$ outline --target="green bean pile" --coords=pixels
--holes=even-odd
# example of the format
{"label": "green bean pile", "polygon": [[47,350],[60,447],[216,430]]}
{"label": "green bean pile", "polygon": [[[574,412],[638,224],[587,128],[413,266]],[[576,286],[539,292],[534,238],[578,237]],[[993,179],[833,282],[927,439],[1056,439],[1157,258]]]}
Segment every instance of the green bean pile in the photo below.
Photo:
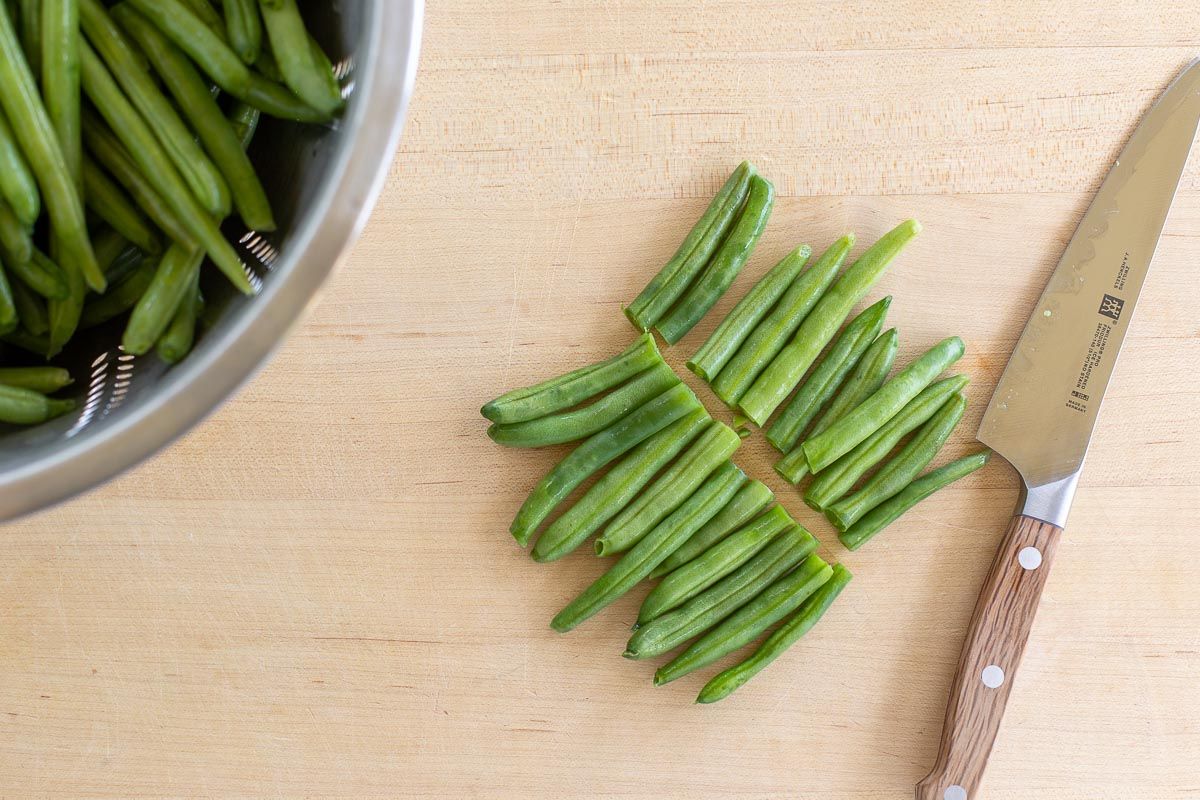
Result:
{"label": "green bean pile", "polygon": [[[219,227],[234,212],[249,229],[267,233],[276,227],[270,203],[246,152],[261,113],[294,121],[330,122],[343,106],[342,92],[328,58],[308,33],[294,0],[224,0],[219,11],[207,0],[126,0],[111,5],[101,0],[9,0],[0,9],[0,341],[45,360],[57,356],[76,334],[125,316],[122,350],[137,356],[153,351],[170,364],[190,352],[203,305],[199,273],[207,258],[237,290],[250,295],[256,290],[248,271]],[[0,422],[31,425],[72,410],[72,401],[44,397],[70,384],[68,377],[0,385]],[[614,415],[652,382],[609,404]]]}

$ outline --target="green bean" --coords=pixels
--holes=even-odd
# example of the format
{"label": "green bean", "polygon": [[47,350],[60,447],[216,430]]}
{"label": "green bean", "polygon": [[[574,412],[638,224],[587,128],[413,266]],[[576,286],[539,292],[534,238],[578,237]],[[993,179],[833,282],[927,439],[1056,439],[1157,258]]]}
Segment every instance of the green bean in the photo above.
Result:
{"label": "green bean", "polygon": [[854,235],[848,234],[835,242],[805,271],[796,278],[774,308],[756,327],[712,383],[713,390],[727,405],[734,407],[758,375],[785,345],[789,336],[797,329],[831,284],[854,243]]}
{"label": "green bean", "polygon": [[[28,293],[20,282],[16,282],[16,286],[11,285],[4,270],[0,267],[0,333],[9,333],[16,329],[21,322],[24,316],[21,312],[21,303],[24,302]],[[30,318],[36,317],[36,305],[30,307]],[[29,328],[31,333],[38,334],[36,330]],[[19,294],[23,290],[27,292],[24,296]],[[2,8],[0,13],[4,13]]]}
{"label": "green bean", "polygon": [[33,242],[29,230],[23,226],[11,208],[4,200],[0,198],[0,252],[8,262],[28,263],[32,259],[33,249]]}
{"label": "green bean", "polygon": [[202,251],[177,244],[173,244],[162,257],[151,282],[134,307],[126,326],[122,340],[123,350],[134,355],[142,355],[148,352],[167,329],[181,305],[190,295],[204,255]]}
{"label": "green bean", "polygon": [[807,377],[789,404],[770,427],[765,438],[784,454],[791,450],[820,411],[831,399],[881,331],[892,297],[887,296],[862,312],[842,330],[823,358]]}
{"label": "green bean", "polygon": [[811,596],[747,658],[738,664],[721,672],[707,683],[699,694],[696,702],[706,704],[716,702],[728,696],[761,671],[806,634],[821,618],[851,579],[851,574],[843,565],[833,565],[832,573],[828,580]]}
{"label": "green bean", "polygon": [[920,232],[920,224],[910,219],[887,233],[858,259],[825,294],[802,323],[790,342],[776,355],[739,402],[740,409],[759,425],[763,424],[797,384],[839,328],[854,305],[865,295],[907,243]]}
{"label": "green bean", "polygon": [[194,342],[197,324],[197,317],[203,306],[203,299],[199,290],[199,271],[197,271],[189,294],[181,305],[167,330],[158,341],[156,351],[161,359],[169,364],[175,364],[182,360],[192,348]]}
{"label": "green bean", "polygon": [[67,278],[62,268],[42,252],[34,248],[32,258],[27,263],[11,262],[6,265],[13,276],[25,283],[25,285],[43,297],[50,299],[62,299],[68,296],[69,292]]}
{"label": "green bean", "polygon": [[694,559],[666,575],[644,600],[639,611],[637,625],[644,625],[665,612],[677,607],[706,589],[756,555],[778,534],[795,523],[781,506],[776,506],[769,511],[714,545]]}
{"label": "green bean", "polygon": [[720,423],[714,421],[679,458],[676,462],[666,469],[644,493],[618,513],[595,543],[595,554],[603,556],[619,553],[629,549],[651,530],[655,525],[687,499],[705,479],[735,452],[741,442],[735,431]]}
{"label": "green bean", "polygon": [[85,306],[80,319],[79,328],[84,330],[101,325],[131,310],[149,287],[154,277],[156,265],[153,259],[146,259],[126,278],[112,287],[103,295],[96,298]]}
{"label": "green bean", "polygon": [[16,347],[43,358],[47,358],[50,345],[46,336],[36,336],[23,329],[19,328],[7,333],[0,334],[0,341]]}
{"label": "green bean", "polygon": [[797,524],[777,535],[764,550],[730,574],[679,607],[656,618],[648,624],[637,629],[629,640],[624,657],[638,660],[662,655],[704,632],[724,619],[758,595],[761,591],[802,561],[816,549],[818,541]]}
{"label": "green bean", "polygon": [[261,118],[261,112],[256,108],[246,103],[238,102],[228,116],[229,122],[243,149],[248,148],[254,136]]}
{"label": "green bean", "polygon": [[774,582],[758,596],[707,633],[685,651],[657,670],[654,677],[655,686],[661,686],[711,663],[751,642],[775,623],[796,609],[823,584],[828,581],[833,569],[817,555],[810,555],[797,569]]}
{"label": "green bean", "polygon": [[336,113],[343,105],[340,89],[327,59],[322,52],[319,57],[310,43],[307,29],[293,0],[260,0],[259,5],[264,25],[272,50],[286,83],[299,98],[317,110],[330,114]]}
{"label": "green bean", "polygon": [[42,36],[41,32],[42,16],[42,0],[18,0],[20,8],[19,20],[20,24],[20,44],[24,55],[32,73],[35,77],[41,75]]}
{"label": "green bean", "polygon": [[[48,348],[45,352],[48,358],[58,354],[77,331],[88,287],[81,272],[73,262],[65,261],[62,269],[67,285],[67,295],[62,298],[49,300],[47,305],[48,331]],[[52,249],[58,250],[60,245],[55,241],[51,241]],[[109,279],[105,276],[106,286]]]}
{"label": "green bean", "polygon": [[490,426],[488,430],[489,437],[498,444],[513,447],[537,447],[560,444],[585,438],[607,427],[680,381],[671,368],[666,363],[660,363],[643,372],[627,383],[592,403],[574,410],[556,413],[525,422]]}
{"label": "green bean", "polygon": [[617,599],[642,580],[675,549],[724,506],[746,480],[745,475],[729,461],[717,470],[681,505],[658,524],[612,567],[554,617],[551,627],[560,632],[567,632]]}
{"label": "green bean", "polygon": [[728,289],[743,267],[764,231],[774,204],[774,187],[769,181],[758,175],[751,177],[748,197],[738,218],[703,272],[688,289],[665,318],[654,325],[667,342],[675,344],[697,324]]}
{"label": "green bean", "polygon": [[[32,291],[19,279],[10,284],[5,276],[4,287],[0,294],[6,294],[8,299],[0,303],[0,308],[11,305],[22,326],[32,335],[43,336],[49,333],[49,321],[46,300]],[[0,318],[0,329],[12,330],[7,317],[7,308]]]}
{"label": "green bean", "polygon": [[509,424],[533,420],[578,404],[623,383],[635,375],[663,361],[651,334],[643,334],[625,351],[605,361],[594,363],[540,383],[508,392],[485,404],[481,410],[482,416],[496,423]]}
{"label": "green bean", "polygon": [[11,367],[9,368],[0,368],[0,384],[8,386],[22,388],[44,394],[52,393],[74,383],[68,370],[55,367]]}
{"label": "green bean", "polygon": [[79,0],[42,0],[41,44],[42,50],[42,91],[45,107],[55,131],[65,162],[78,190],[82,188],[81,169],[82,150],[80,120],[81,100],[79,62],[80,18]]}
{"label": "green bean", "polygon": [[0,87],[0,102],[21,148],[40,186],[42,198],[49,214],[53,233],[64,249],[63,258],[77,265],[88,284],[96,291],[104,291],[105,283],[90,245],[82,201],[55,135],[50,119],[42,102],[29,67],[24,58],[7,14],[0,14]]}
{"label": "green bean", "polygon": [[149,221],[125,194],[121,188],[88,157],[83,161],[83,181],[86,206],[125,238],[147,253],[155,254],[161,252],[161,245]]}
{"label": "green bean", "polygon": [[820,471],[854,448],[895,415],[941,373],[961,357],[965,348],[961,338],[949,337],[936,345],[906,367],[868,398],[823,432],[806,440],[802,445],[805,456],[811,469]]}
{"label": "green bean", "polygon": [[85,91],[125,147],[128,154],[187,229],[206,251],[213,262],[237,289],[246,294],[252,294],[256,291],[248,278],[244,266],[213,220],[199,204],[175,170],[170,159],[159,145],[153,134],[123,94],[104,65],[87,44],[81,45],[82,80]]}
{"label": "green bean", "polygon": [[688,387],[681,382],[608,428],[588,438],[565,457],[540,481],[520,508],[509,529],[520,546],[525,546],[534,532],[559,503],[577,486],[602,467],[668,425],[702,406]]}
{"label": "green bean", "polygon": [[911,508],[937,491],[984,466],[990,458],[991,450],[984,450],[947,464],[918,478],[902,491],[874,508],[848,530],[839,534],[839,539],[846,548],[855,550]]}
{"label": "green bean", "polygon": [[802,245],[782,259],[747,293],[724,319],[687,364],[688,368],[707,382],[711,383],[755,327],[771,310],[800,273],[811,255],[811,248],[807,245]]}
{"label": "green bean", "polygon": [[273,231],[276,225],[266,193],[245,151],[248,140],[244,142],[222,112],[206,83],[188,58],[140,14],[124,3],[112,8],[111,15],[138,44],[149,59],[231,189],[234,206],[247,227],[260,231]]}
{"label": "green bean", "polygon": [[134,253],[140,258],[141,254],[136,246],[132,245],[125,237],[115,230],[110,228],[104,228],[93,235],[93,245],[98,263],[110,283],[114,278],[112,277],[114,265],[120,258],[128,253]]}
{"label": "green bean", "polygon": [[332,119],[327,113],[313,108],[293,94],[287,87],[251,72],[248,84],[240,95],[236,95],[238,99],[249,104],[274,117],[293,121],[309,123],[326,123]]}
{"label": "green bean", "polygon": [[571,552],[630,502],[655,475],[707,427],[710,419],[704,410],[696,410],[650,437],[634,448],[602,477],[570,508],[556,519],[539,537],[532,552],[532,558],[539,562],[553,561]]}
{"label": "green bean", "polygon": [[262,22],[255,0],[227,0],[224,11],[227,36],[232,47],[246,65],[254,65],[261,54],[262,36]]}
{"label": "green bean", "polygon": [[663,576],[700,555],[712,545],[755,518],[773,503],[774,495],[766,485],[755,479],[747,483],[721,512],[671,555],[651,573],[651,577],[656,578]]}
{"label": "green bean", "polygon": [[750,162],[742,162],[725,182],[671,259],[657,274],[625,310],[626,317],[641,331],[647,331],[659,321],[683,294],[711,259],[743,205],[748,195],[750,178],[756,173]]}
{"label": "green bean", "polygon": [[36,180],[15,139],[14,134],[4,114],[0,112],[0,199],[5,200],[25,228],[32,229],[37,220],[41,210],[41,199]]}
{"label": "green bean", "polygon": [[805,492],[804,500],[812,508],[819,513],[845,495],[864,474],[888,455],[903,437],[923,424],[934,415],[949,397],[964,388],[969,381],[966,375],[956,375],[930,385],[914,398],[896,415],[870,437],[816,476]]}
{"label": "green bean", "polygon": [[838,530],[844,532],[872,508],[898,493],[919,476],[922,471],[936,456],[962,417],[967,401],[960,392],[952,395],[918,433],[863,486],[856,492],[840,500],[825,510],[825,515]]}
{"label": "green bean", "polygon": [[207,0],[180,0],[209,30],[220,37],[225,37],[225,27],[221,17]]}
{"label": "green bean", "polygon": [[71,411],[77,406],[73,400],[48,398],[41,394],[27,389],[0,384],[0,422],[27,425],[38,424]]}
{"label": "green bean", "polygon": [[[888,330],[873,342],[837,394],[814,423],[808,434],[809,438],[820,434],[864,401],[882,386],[893,364],[898,347],[898,334],[894,328]],[[807,475],[810,468],[801,443],[776,463],[775,470],[783,478],[797,485]]]}

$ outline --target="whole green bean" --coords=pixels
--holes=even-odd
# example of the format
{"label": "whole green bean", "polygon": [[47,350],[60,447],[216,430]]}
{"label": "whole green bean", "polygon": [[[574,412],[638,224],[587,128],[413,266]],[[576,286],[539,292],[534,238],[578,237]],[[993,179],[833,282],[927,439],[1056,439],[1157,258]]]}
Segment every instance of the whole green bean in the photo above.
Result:
{"label": "whole green bean", "polygon": [[747,483],[721,512],[671,555],[651,573],[651,577],[656,578],[663,576],[700,555],[712,545],[754,519],[774,502],[774,495],[766,485],[755,479]]}
{"label": "whole green bean", "polygon": [[717,470],[681,505],[658,524],[612,567],[554,617],[551,627],[560,632],[567,632],[617,599],[647,576],[650,571],[724,506],[746,480],[743,472],[729,461]]}
{"label": "whole green bean", "polygon": [[640,608],[637,622],[639,626],[644,625],[665,612],[677,607],[706,589],[756,555],[778,534],[795,523],[780,505],[774,508],[714,545],[694,559],[666,575],[644,600]]}
{"label": "whole green bean", "polygon": [[750,162],[742,162],[725,182],[669,262],[663,267],[625,310],[626,317],[641,331],[647,331],[659,321],[683,294],[708,263],[741,209],[748,195],[750,178],[756,173]]}
{"label": "whole green bean", "polygon": [[253,65],[258,59],[261,52],[262,38],[262,21],[255,0],[226,0],[224,10],[227,37],[233,49],[247,65]]}
{"label": "whole green bean", "polygon": [[[828,428],[869,397],[882,386],[893,364],[898,348],[898,333],[894,328],[888,330],[872,343],[849,377],[809,430],[808,437],[816,436]],[[802,445],[798,445],[774,465],[776,472],[791,483],[798,484],[808,474],[809,468]]]}
{"label": "whole green bean", "polygon": [[[266,193],[245,151],[250,136],[243,142],[238,132],[223,115],[207,85],[189,59],[138,12],[123,3],[111,9],[111,16],[141,48],[175,100],[231,189],[234,206],[247,227],[259,231],[273,231],[276,225]],[[256,121],[258,109],[251,109]]]}
{"label": "whole green bean", "polygon": [[323,53],[318,57],[310,43],[308,32],[294,0],[258,0],[264,25],[272,50],[286,83],[298,97],[313,108],[332,115],[342,107],[343,102],[337,81]]}
{"label": "whole green bean", "polygon": [[679,458],[676,462],[669,467],[633,502],[621,510],[595,542],[596,555],[604,556],[622,552],[633,546],[660,521],[689,497],[701,483],[736,451],[742,441],[733,430],[718,422],[713,422]]}
{"label": "whole green bean", "polygon": [[607,427],[680,381],[671,368],[666,363],[660,363],[636,376],[632,380],[592,403],[570,411],[560,412],[525,422],[490,426],[487,432],[491,439],[501,445],[527,448],[560,444],[585,438]]}
{"label": "whole green bean", "polygon": [[895,415],[940,374],[963,355],[965,347],[961,339],[955,336],[945,339],[908,365],[873,394],[823,432],[806,440],[802,446],[810,468],[815,472],[824,469],[868,437]]}
{"label": "whole green bean", "polygon": [[10,273],[39,295],[49,299],[62,299],[68,296],[69,291],[67,278],[62,268],[39,250],[34,248],[32,258],[27,263],[10,262],[6,264]]}
{"label": "whole green bean", "polygon": [[33,243],[29,229],[23,226],[10,207],[4,200],[0,198],[0,251],[7,262],[27,263],[32,259],[33,251]]}
{"label": "whole green bean", "polygon": [[134,307],[125,328],[122,340],[123,350],[134,355],[142,355],[148,352],[167,329],[182,303],[190,301],[190,295],[204,255],[200,249],[173,244],[161,258],[152,280]]}
{"label": "whole green bean", "polygon": [[559,503],[575,488],[597,470],[668,425],[702,406],[689,388],[681,382],[608,428],[588,438],[565,457],[540,481],[520,508],[509,529],[520,546],[525,546],[534,532]]}
{"label": "whole green bean", "polygon": [[199,290],[199,272],[197,272],[189,295],[181,305],[167,330],[159,340],[156,347],[156,352],[162,360],[169,364],[175,364],[182,360],[192,348],[195,338],[198,315],[203,306],[203,300]]}
{"label": "whole green bean", "polygon": [[41,211],[41,199],[36,180],[18,146],[12,130],[4,114],[0,112],[0,199],[5,200],[25,228],[32,229]]}
{"label": "whole green bean", "polygon": [[811,254],[811,248],[807,245],[801,245],[778,262],[738,303],[719,325],[687,364],[688,368],[707,382],[711,383],[755,327],[772,309],[806,264]]}
{"label": "whole green bean", "polygon": [[104,279],[91,248],[82,200],[64,157],[50,120],[7,14],[0,14],[0,87],[0,103],[18,142],[40,186],[42,198],[50,217],[53,233],[64,249],[63,257],[76,264],[90,287],[99,292],[105,289]]}
{"label": "whole green bean", "polygon": [[249,82],[241,94],[235,95],[238,99],[259,109],[264,113],[277,118],[308,123],[328,123],[332,118],[326,113],[313,108],[292,93],[287,87],[252,72],[249,76]]}
{"label": "whole green bean", "polygon": [[19,34],[21,47],[24,55],[34,76],[41,76],[42,36],[41,32],[42,16],[41,8],[43,0],[18,0],[20,8],[19,20],[20,28]]}
{"label": "whole green bean", "polygon": [[801,324],[831,284],[854,243],[854,235],[847,234],[830,246],[816,261],[797,277],[770,313],[756,327],[712,383],[713,390],[727,405],[734,407],[759,374],[785,345],[789,337]]}
{"label": "whole green bean", "polygon": [[870,480],[857,491],[825,509],[825,515],[838,530],[844,532],[872,508],[901,491],[921,474],[922,470],[934,459],[962,417],[966,407],[966,400],[960,392],[950,397],[936,413],[904,447],[875,473]]}
{"label": "whole green bean", "polygon": [[833,565],[832,573],[828,580],[811,596],[747,658],[738,664],[719,673],[704,686],[697,699],[698,703],[709,704],[723,699],[746,683],[805,635],[822,617],[851,579],[852,575],[843,565]]}
{"label": "whole green bean", "polygon": [[86,206],[125,238],[147,253],[154,254],[161,252],[161,244],[149,221],[125,194],[121,188],[90,158],[85,158],[83,164],[83,183]]}
{"label": "whole green bean", "polygon": [[78,190],[82,188],[81,167],[82,148],[80,121],[81,99],[79,62],[80,16],[79,0],[42,0],[41,46],[42,50],[42,93],[46,109],[54,129],[68,169]]}
{"label": "whole green bean", "polygon": [[3,289],[0,289],[0,295],[5,295],[6,299],[0,301],[0,308],[5,309],[0,315],[0,330],[11,330],[14,326],[10,325],[7,316],[7,307],[11,306],[25,329],[35,336],[43,336],[49,333],[49,321],[46,300],[32,291],[20,280],[13,281],[11,286],[5,276]]}
{"label": "whole green bean", "polygon": [[793,568],[816,549],[818,541],[797,524],[779,534],[764,550],[730,574],[679,607],[660,616],[636,630],[629,640],[624,657],[638,660],[662,655],[704,632],[750,601],[766,587]]}
{"label": "whole green bean", "polygon": [[[20,282],[16,282],[16,292],[10,282],[4,270],[0,264],[0,333],[9,333],[15,330],[22,321],[21,303],[28,298],[24,295],[18,296],[17,292],[24,289]],[[29,313],[30,318],[36,317],[36,304]],[[38,331],[26,326],[30,333],[37,335]],[[4,13],[2,8],[0,13]],[[26,295],[30,294],[26,290]]]}
{"label": "whole green bean", "polygon": [[533,420],[578,404],[623,383],[637,374],[663,361],[651,334],[642,334],[630,347],[616,356],[601,362],[594,363],[540,383],[508,392],[485,404],[481,410],[482,416],[496,423],[509,424]]}
{"label": "whole green bean", "polygon": [[656,323],[655,327],[668,343],[674,344],[684,337],[708,312],[728,289],[743,267],[764,231],[773,208],[775,187],[759,174],[751,178],[748,197],[738,218],[704,270],[667,315]]}
{"label": "whole green bean", "polygon": [[653,477],[707,427],[710,419],[704,410],[696,410],[650,437],[634,448],[591,487],[580,499],[561,515],[539,536],[532,552],[532,558],[539,562],[553,561],[571,552],[630,502]]}
{"label": "whole green bean", "polygon": [[832,576],[832,568],[817,555],[810,555],[797,569],[774,582],[758,596],[711,630],[686,650],[656,671],[654,680],[655,686],[661,686],[711,663],[756,639],[772,625],[796,609]]}
{"label": "whole green bean", "polygon": [[741,410],[759,425],[763,424],[797,384],[839,328],[854,305],[865,295],[907,243],[920,231],[920,224],[913,220],[908,220],[886,234],[860,257],[823,296],[803,322],[789,343],[774,358],[738,403]]}
{"label": "whole green bean", "polygon": [[77,406],[73,400],[48,398],[41,394],[27,389],[0,384],[0,422],[27,425],[38,424],[71,411]]}
{"label": "whole green bean", "polygon": [[869,469],[882,461],[907,434],[919,427],[935,414],[948,398],[966,386],[968,379],[966,375],[956,375],[930,385],[914,398],[896,415],[870,437],[815,476],[805,492],[805,503],[820,513],[847,493]]}
{"label": "whole green bean", "polygon": [[84,330],[101,325],[131,310],[149,287],[154,277],[156,264],[153,259],[145,259],[135,270],[118,284],[114,285],[103,295],[95,298],[84,306],[79,325],[80,330]]}
{"label": "whole green bean", "polygon": [[887,296],[866,309],[847,325],[834,341],[823,358],[807,377],[789,404],[770,427],[765,438],[784,454],[791,450],[820,411],[831,399],[881,331],[892,297]]}
{"label": "whole green bean", "polygon": [[68,370],[62,368],[45,366],[47,367],[20,367],[0,368],[0,384],[8,386],[22,388],[44,394],[52,393],[74,383]]}
{"label": "whole green bean", "polygon": [[902,491],[874,508],[848,530],[839,534],[839,541],[850,550],[855,550],[911,508],[937,491],[984,466],[990,458],[991,450],[985,450],[949,463],[918,478]]}

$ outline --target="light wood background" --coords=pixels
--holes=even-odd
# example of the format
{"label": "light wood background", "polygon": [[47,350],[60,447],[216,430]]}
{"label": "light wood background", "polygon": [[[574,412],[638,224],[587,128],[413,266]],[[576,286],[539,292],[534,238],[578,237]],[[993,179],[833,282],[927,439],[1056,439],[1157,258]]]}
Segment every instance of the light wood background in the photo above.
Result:
{"label": "light wood background", "polygon": [[[730,168],[746,156],[776,183],[780,198],[764,240],[732,293],[670,356],[678,366],[757,276],[800,240],[821,247],[849,228],[865,243],[910,214],[927,229],[884,280],[907,357],[951,332],[967,340],[971,411],[952,450],[963,451],[1032,302],[1098,182],[1143,109],[1200,47],[1200,6],[1192,2],[737,2],[577,0],[493,3],[430,0],[419,79],[401,149],[372,223],[318,306],[256,382],[183,441],[107,487],[4,529],[0,549],[0,796],[796,797],[835,800],[905,799],[933,759],[947,691],[974,596],[1015,500],[1016,479],[1001,462],[931,500],[855,555],[775,480],[761,436],[746,442],[738,461],[771,484],[857,578],[816,631],[763,675],[718,707],[691,704],[704,676],[654,689],[651,666],[619,657],[638,598],[630,598],[565,637],[550,632],[548,618],[603,568],[588,554],[536,566],[507,537],[507,523],[526,492],[560,453],[506,451],[489,443],[476,408],[494,394],[615,352],[632,337],[619,311],[663,262]],[[1192,159],[1110,394],[985,786],[988,800],[1165,800],[1200,797],[1200,569],[1196,515],[1200,484],[1200,158]]]}

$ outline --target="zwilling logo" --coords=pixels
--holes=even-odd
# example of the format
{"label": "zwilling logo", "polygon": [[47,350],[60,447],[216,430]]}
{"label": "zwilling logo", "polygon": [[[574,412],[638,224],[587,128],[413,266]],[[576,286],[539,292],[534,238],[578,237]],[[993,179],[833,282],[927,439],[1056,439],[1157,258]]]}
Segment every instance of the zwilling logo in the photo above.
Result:
{"label": "zwilling logo", "polygon": [[1124,301],[1119,298],[1106,294],[1103,297],[1098,313],[1115,321],[1118,321],[1123,308]]}

